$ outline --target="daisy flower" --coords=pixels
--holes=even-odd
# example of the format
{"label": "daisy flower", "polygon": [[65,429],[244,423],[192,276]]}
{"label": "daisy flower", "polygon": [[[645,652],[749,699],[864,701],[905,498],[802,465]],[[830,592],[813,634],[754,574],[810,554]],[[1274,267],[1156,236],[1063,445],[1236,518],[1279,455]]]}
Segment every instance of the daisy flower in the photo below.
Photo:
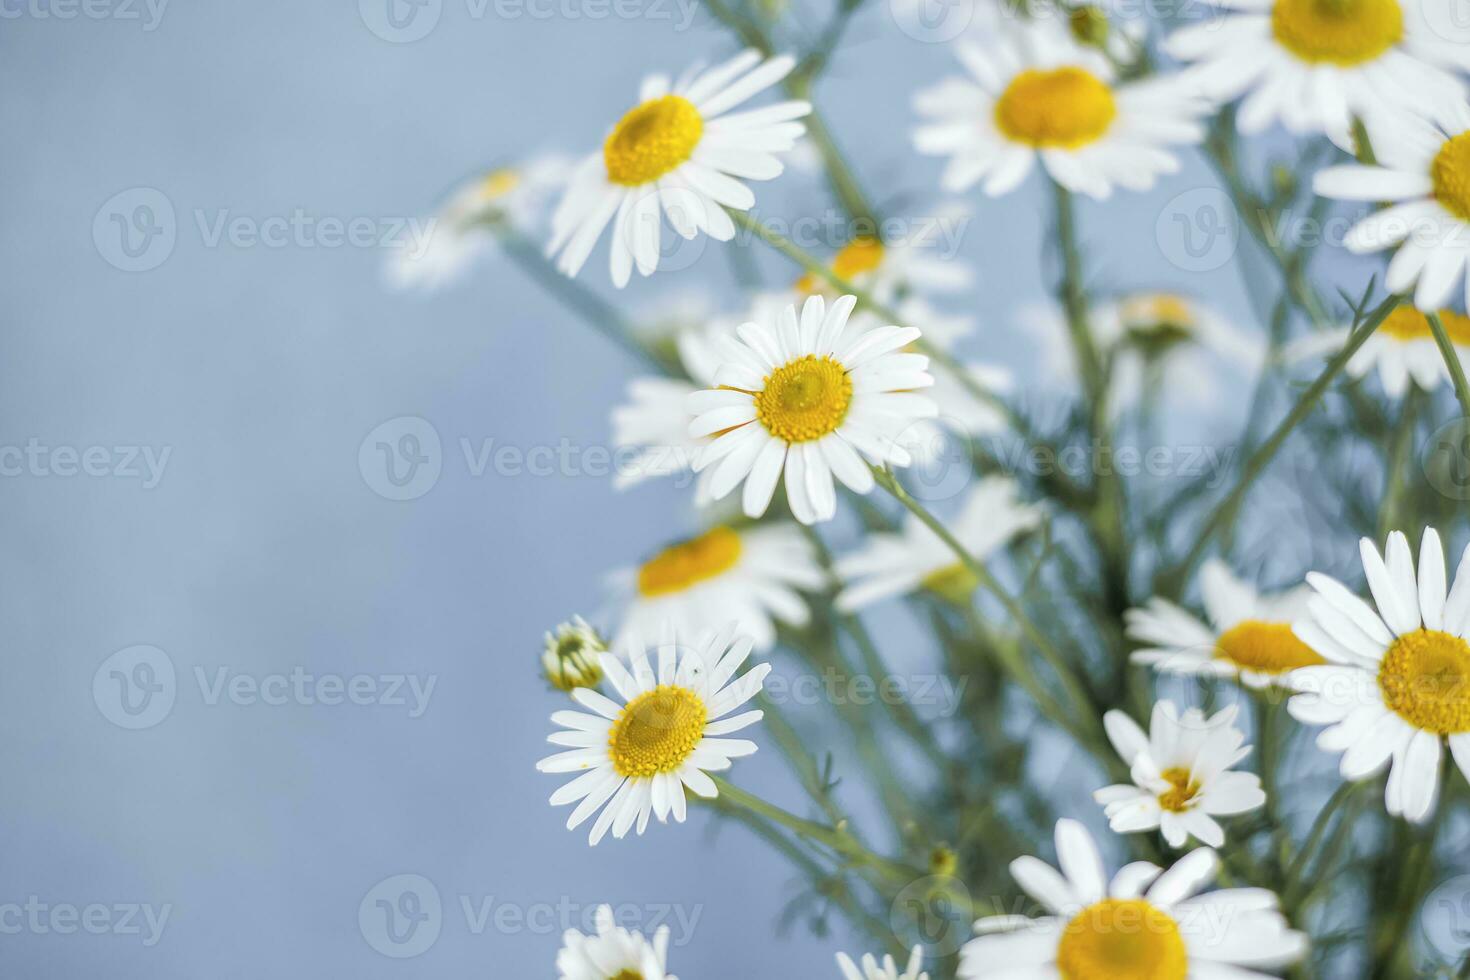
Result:
{"label": "daisy flower", "polygon": [[1310,573],[1307,580],[1316,593],[1309,605],[1309,617],[1296,623],[1296,634],[1331,663],[1295,671],[1289,679],[1297,693],[1287,704],[1292,715],[1305,724],[1328,725],[1316,741],[1325,751],[1344,751],[1339,767],[1345,780],[1360,780],[1390,765],[1385,804],[1390,814],[1421,823],[1434,811],[1443,746],[1445,740],[1462,772],[1470,773],[1470,588],[1470,547],[1462,558],[1452,588],[1447,588],[1445,558],[1438,533],[1431,527],[1423,532],[1417,569],[1405,534],[1391,533],[1383,556],[1367,538],[1360,542],[1361,559],[1377,611],[1336,580],[1320,573]]}
{"label": "daisy flower", "polygon": [[1065,819],[1058,822],[1055,833],[1060,872],[1034,857],[1020,857],[1011,864],[1011,873],[1022,889],[1045,908],[1046,916],[1001,915],[982,918],[974,924],[977,935],[962,948],[959,976],[964,980],[1003,976],[1010,980],[1055,980],[1059,977],[1092,980],[1243,980],[1267,977],[1257,969],[1273,970],[1299,960],[1307,949],[1307,937],[1286,925],[1274,893],[1258,888],[1225,889],[1197,895],[1216,875],[1220,861],[1210,848],[1194,849],[1166,871],[1144,861],[1126,865],[1109,882],[1096,844],[1081,824]]}
{"label": "daisy flower", "polygon": [[642,644],[635,639],[627,647],[629,667],[610,654],[601,654],[600,665],[619,700],[614,700],[584,686],[572,690],[571,697],[592,713],[565,710],[554,713],[551,720],[562,728],[547,739],[568,749],[538,761],[537,770],[550,773],[581,773],[551,795],[552,806],[578,803],[566,824],[573,830],[601,809],[588,838],[594,847],[610,830],[620,840],[634,826],[641,836],[651,818],[686,820],[686,787],[703,798],[715,798],[719,789],[706,773],[728,769],[732,759],[753,754],[758,746],[747,740],[722,737],[752,725],[764,715],[760,710],[731,714],[759,693],[771,665],[760,664],[731,680],[752,651],[752,640],[747,637],[732,642],[734,624],[717,633],[708,630],[691,649],[677,647],[672,629],[666,629],[657,652],[657,668],[650,666]]}
{"label": "daisy flower", "polygon": [[1392,123],[1376,127],[1375,150],[1382,165],[1370,167],[1351,165],[1323,169],[1314,177],[1314,190],[1320,195],[1341,200],[1394,202],[1357,223],[1348,233],[1344,244],[1355,253],[1371,253],[1398,247],[1388,267],[1384,283],[1390,292],[1405,293],[1414,285],[1414,305],[1424,310],[1445,306],[1470,259],[1470,104],[1461,99],[1453,102],[1443,129],[1406,113]]}
{"label": "daisy flower", "polygon": [[1278,120],[1295,133],[1324,133],[1350,151],[1353,117],[1373,120],[1391,114],[1422,111],[1461,96],[1463,87],[1453,72],[1470,67],[1466,46],[1470,32],[1458,24],[1453,0],[1209,0],[1229,15],[1179,29],[1168,38],[1164,50],[1177,59],[1197,63],[1186,74],[1212,98],[1228,101],[1247,93],[1236,120],[1241,133],[1255,133]]}
{"label": "daisy flower", "polygon": [[[911,235],[884,240],[870,235],[856,237],[841,248],[832,259],[830,269],[835,276],[886,303],[911,290],[923,293],[956,293],[969,288],[974,282],[973,269],[945,253],[955,243],[949,239],[962,233],[970,219],[968,209],[958,203],[939,208],[932,218],[910,220]],[[809,272],[798,279],[793,288],[802,296],[819,292],[834,299],[837,291],[823,278]]]}
{"label": "daisy flower", "polygon": [[[1405,304],[1395,309],[1349,360],[1345,369],[1352,378],[1361,379],[1375,368],[1385,391],[1391,398],[1399,399],[1407,392],[1411,382],[1426,391],[1434,391],[1451,377],[1425,314],[1411,305]],[[1313,334],[1293,344],[1286,354],[1289,359],[1299,359],[1337,351],[1347,342],[1352,330],[1346,327]],[[1441,309],[1438,315],[1461,361],[1470,371],[1470,318],[1448,309]]]}
{"label": "daisy flower", "polygon": [[1199,143],[1205,136],[1199,120],[1209,109],[1179,76],[1163,76],[1140,82],[1116,83],[1110,62],[1102,52],[1081,46],[1053,25],[1037,24],[1002,32],[987,46],[962,41],[956,52],[972,77],[949,79],[915,97],[915,109],[933,120],[915,130],[914,143],[919,152],[951,158],[940,182],[947,192],[961,192],[982,181],[984,193],[994,196],[1010,192],[1024,181],[1038,159],[1058,185],[1098,199],[1108,198],[1115,186],[1141,191],[1151,188],[1159,175],[1177,172],[1180,163],[1167,146]]}
{"label": "daisy flower", "polygon": [[670,545],[636,568],[623,569],[611,575],[611,583],[626,601],[615,645],[624,645],[633,635],[653,636],[664,621],[670,621],[680,635],[696,635],[734,619],[740,635],[754,638],[756,650],[767,651],[775,643],[777,622],[800,627],[807,623],[810,611],[798,590],[813,591],[822,589],[827,579],[806,536],[795,524],[785,523],[734,528],[720,525],[692,538]]}
{"label": "daisy flower", "polygon": [[1124,614],[1129,637],[1147,646],[1131,655],[1133,662],[1150,665],[1160,672],[1237,679],[1248,687],[1285,686],[1290,672],[1301,667],[1320,665],[1327,662],[1294,634],[1292,624],[1305,613],[1310,594],[1305,586],[1272,596],[1261,596],[1253,586],[1236,576],[1223,562],[1211,558],[1202,568],[1200,578],[1201,597],[1209,624],[1165,599],[1154,597],[1143,608],[1130,609]]}
{"label": "daisy flower", "polygon": [[595,912],[596,935],[588,936],[574,929],[567,930],[563,936],[563,945],[557,956],[556,965],[560,980],[678,980],[675,976],[666,972],[667,955],[670,933],[668,926],[659,927],[651,942],[639,933],[617,926],[610,906],[602,905]]}
{"label": "daisy flower", "polygon": [[[909,514],[900,533],[872,533],[860,550],[836,560],[834,570],[844,585],[835,602],[843,611],[854,611],[885,599],[925,589],[961,604],[967,603],[978,584],[971,572],[957,560],[954,551],[917,518]],[[979,562],[1003,548],[1016,536],[1040,525],[1043,512],[1039,506],[1022,503],[1018,498],[1019,488],[1009,477],[991,476],[982,478],[971,491],[950,531]]]}
{"label": "daisy flower", "polygon": [[787,306],[778,317],[741,324],[737,339],[726,338],[720,345],[723,360],[716,374],[717,389],[697,392],[689,398],[690,437],[718,436],[702,451],[695,465],[697,472],[718,464],[708,488],[713,499],[721,499],[744,481],[743,508],[752,519],[765,512],[784,469],[787,498],[796,520],[808,524],[833,518],[837,507],[833,476],[857,493],[868,493],[876,483],[868,464],[906,466],[913,460],[898,440],[913,421],[937,414],[933,401],[913,391],[933,385],[926,356],[901,350],[922,336],[917,328],[886,325],[854,331],[848,329],[855,298],[844,295],[828,307],[821,296],[811,296],[798,315],[795,306]]}
{"label": "daisy flower", "polygon": [[1207,718],[1198,708],[1189,708],[1181,716],[1172,701],[1156,702],[1147,734],[1124,711],[1108,711],[1103,719],[1110,741],[1130,770],[1134,785],[1118,784],[1094,792],[1095,801],[1104,806],[1112,831],[1122,834],[1159,829],[1170,846],[1180,849],[1192,835],[1211,847],[1221,847],[1226,837],[1214,817],[1240,814],[1262,806],[1266,800],[1257,775],[1232,770],[1250,751],[1243,734],[1234,724],[1239,709],[1233,705]]}
{"label": "daisy flower", "polygon": [[742,180],[770,180],[784,170],[776,154],[791,150],[806,129],[798,120],[810,112],[810,102],[789,101],[733,114],[729,111],[781,81],[795,66],[795,58],[784,56],[764,60],[756,50],[747,50],[717,67],[690,71],[674,85],[666,75],[652,75],[643,80],[638,105],[627,112],[606,137],[601,152],[592,154],[576,167],[567,191],[552,218],[552,236],[548,250],[564,273],[575,277],[608,224],[613,223],[610,264],[612,280],[619,288],[628,283],[634,264],[645,277],[655,272],[660,256],[660,232],[664,217],[681,237],[690,241],[701,231],[722,242],[734,237],[734,225],[724,208],[749,210],[755,197]]}
{"label": "daisy flower", "polygon": [[891,955],[886,955],[881,963],[872,954],[864,954],[861,963],[861,968],[845,953],[837,953],[836,960],[845,980],[929,980],[929,973],[921,972],[923,959],[921,946],[914,946],[907,965],[902,974]]}

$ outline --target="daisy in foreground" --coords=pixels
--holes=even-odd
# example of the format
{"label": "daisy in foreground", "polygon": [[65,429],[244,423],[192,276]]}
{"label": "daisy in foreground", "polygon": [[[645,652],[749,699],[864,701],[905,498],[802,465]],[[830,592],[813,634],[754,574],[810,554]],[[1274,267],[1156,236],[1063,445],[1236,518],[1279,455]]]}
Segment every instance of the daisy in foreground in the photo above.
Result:
{"label": "daisy in foreground", "polygon": [[769,181],[784,170],[776,154],[791,150],[806,129],[798,120],[810,112],[810,102],[790,101],[732,114],[726,113],[782,80],[795,67],[795,58],[784,56],[764,60],[756,50],[748,50],[716,67],[688,73],[675,84],[662,74],[645,77],[639,94],[640,104],[627,112],[606,138],[600,153],[591,154],[576,168],[567,191],[553,216],[548,255],[559,256],[557,265],[566,275],[576,276],[609,222],[613,223],[610,265],[613,283],[622,288],[629,280],[634,264],[645,277],[655,272],[660,256],[661,229],[664,217],[681,237],[690,241],[701,231],[722,242],[734,237],[734,225],[724,208],[750,209],[755,197],[741,179]]}
{"label": "daisy in foreground", "polygon": [[938,414],[934,402],[914,391],[933,385],[926,356],[901,350],[922,336],[917,328],[886,325],[857,330],[848,329],[855,298],[843,295],[828,306],[820,295],[806,299],[799,316],[794,306],[787,306],[778,316],[740,325],[737,339],[728,338],[720,344],[723,361],[715,374],[718,387],[689,396],[690,437],[718,436],[700,453],[695,470],[717,466],[709,482],[709,495],[718,501],[744,481],[743,508],[750,518],[764,515],[784,469],[787,498],[793,515],[804,525],[833,518],[837,509],[834,476],[856,493],[867,494],[876,483],[868,464],[909,466],[913,456],[899,443],[914,421]]}
{"label": "daisy in foreground", "polygon": [[1286,686],[1290,671],[1327,662],[1293,633],[1292,624],[1305,613],[1310,591],[1303,587],[1273,596],[1261,596],[1252,585],[1236,577],[1224,563],[1212,559],[1203,566],[1200,577],[1201,595],[1210,626],[1170,601],[1155,597],[1143,608],[1124,613],[1129,637],[1148,645],[1132,654],[1133,662],[1151,665],[1159,672],[1236,678],[1249,687]]}
{"label": "daisy in foreground", "polygon": [[837,963],[842,972],[844,980],[929,980],[929,973],[921,972],[923,963],[922,947],[914,946],[905,970],[900,974],[896,963],[891,955],[886,955],[881,963],[871,954],[864,955],[861,961],[861,968],[845,953],[838,953],[836,957]]}
{"label": "daisy in foreground", "polygon": [[666,972],[667,952],[670,935],[668,926],[659,927],[651,942],[640,934],[616,925],[610,906],[602,905],[595,912],[596,936],[587,936],[572,928],[563,934],[563,947],[557,954],[556,965],[560,980],[678,980],[675,976]]}
{"label": "daisy in foreground", "polygon": [[1231,769],[1249,754],[1242,732],[1233,725],[1239,710],[1233,705],[1208,718],[1198,708],[1189,708],[1181,716],[1173,702],[1156,702],[1147,734],[1124,711],[1110,711],[1103,717],[1107,734],[1123,761],[1129,765],[1134,785],[1113,785],[1097,791],[1093,797],[1104,806],[1112,830],[1121,834],[1159,829],[1170,846],[1180,849],[1192,835],[1211,847],[1222,847],[1226,836],[1214,817],[1243,814],[1264,804],[1266,798],[1256,775]]}
{"label": "daisy in foreground", "polygon": [[551,795],[553,807],[578,802],[566,825],[570,831],[601,809],[588,841],[595,846],[609,830],[619,839],[635,826],[641,836],[651,816],[683,822],[686,816],[685,787],[702,797],[714,798],[719,790],[706,773],[728,769],[732,759],[753,754],[758,746],[748,740],[723,738],[762,719],[761,710],[730,714],[759,693],[771,665],[759,664],[732,680],[753,649],[749,637],[733,641],[735,626],[731,624],[718,633],[708,630],[692,648],[678,648],[673,630],[667,628],[657,650],[656,668],[650,665],[641,642],[634,640],[627,645],[628,667],[610,653],[600,656],[600,665],[621,703],[583,686],[572,690],[571,697],[593,714],[569,710],[554,712],[551,720],[563,728],[547,738],[553,744],[571,747],[538,762],[537,769],[550,773],[582,773]]}
{"label": "daisy in foreground", "polygon": [[1339,767],[1345,780],[1361,780],[1391,765],[1385,792],[1388,813],[1422,823],[1435,808],[1444,740],[1462,772],[1470,773],[1470,584],[1470,547],[1462,558],[1452,589],[1447,587],[1445,558],[1438,532],[1429,527],[1422,535],[1417,572],[1408,540],[1401,531],[1390,534],[1385,556],[1366,538],[1360,542],[1361,559],[1377,611],[1332,577],[1312,572],[1307,580],[1317,594],[1309,606],[1310,617],[1296,624],[1299,637],[1329,660],[1329,665],[1300,669],[1289,678],[1297,693],[1287,704],[1292,715],[1304,724],[1331,725],[1319,734],[1316,744],[1326,751],[1344,751]]}
{"label": "daisy in foreground", "polygon": [[[1362,345],[1345,366],[1350,377],[1361,379],[1375,368],[1385,391],[1391,398],[1400,399],[1408,390],[1411,382],[1426,391],[1434,391],[1451,377],[1433,334],[1427,315],[1406,303],[1394,310]],[[1290,360],[1339,351],[1349,339],[1351,329],[1343,328],[1313,334],[1292,345],[1287,355]],[[1462,363],[1470,370],[1470,317],[1443,308],[1438,315]]]}
{"label": "daisy in foreground", "polygon": [[1036,919],[1012,914],[981,918],[974,925],[977,936],[962,948],[959,975],[964,980],[1003,976],[1009,980],[1216,980],[1266,977],[1255,968],[1273,970],[1299,960],[1307,949],[1306,936],[1288,927],[1271,892],[1257,888],[1224,889],[1195,897],[1215,877],[1219,861],[1214,851],[1203,847],[1184,856],[1167,871],[1144,862],[1126,865],[1108,883],[1099,849],[1082,824],[1063,819],[1056,825],[1056,843],[1061,873],[1032,856],[1012,861],[1011,873],[1019,885],[1051,914]]}
{"label": "daisy in foreground", "polygon": [[1338,166],[1319,171],[1314,179],[1314,191],[1324,197],[1356,201],[1395,202],[1360,221],[1349,231],[1344,243],[1355,253],[1371,253],[1399,247],[1386,270],[1385,285],[1390,292],[1405,293],[1414,284],[1414,305],[1422,309],[1437,309],[1447,303],[1470,258],[1470,103],[1458,98],[1447,105],[1442,129],[1406,112],[1373,128],[1374,146],[1381,166]]}
{"label": "daisy in foreground", "polygon": [[1066,189],[1103,200],[1118,186],[1137,191],[1150,189],[1159,175],[1177,172],[1180,163],[1167,146],[1201,143],[1205,132],[1199,118],[1209,110],[1179,75],[1117,85],[1107,56],[1095,49],[1081,47],[1067,34],[1046,23],[1000,32],[988,47],[962,41],[955,50],[972,78],[952,78],[916,96],[915,109],[933,120],[914,131],[917,151],[951,158],[940,182],[947,192],[961,192],[982,181],[983,192],[994,197],[1011,191],[1023,182],[1039,158],[1051,177]]}

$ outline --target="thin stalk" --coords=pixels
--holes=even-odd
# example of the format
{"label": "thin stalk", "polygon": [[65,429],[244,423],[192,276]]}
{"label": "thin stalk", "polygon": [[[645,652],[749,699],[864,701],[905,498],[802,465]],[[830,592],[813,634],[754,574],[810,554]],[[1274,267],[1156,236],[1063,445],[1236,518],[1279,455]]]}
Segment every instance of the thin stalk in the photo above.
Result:
{"label": "thin stalk", "polygon": [[1436,341],[1451,377],[1464,417],[1470,418],[1470,383],[1467,379],[1464,367],[1437,312],[1429,312],[1427,317]]}

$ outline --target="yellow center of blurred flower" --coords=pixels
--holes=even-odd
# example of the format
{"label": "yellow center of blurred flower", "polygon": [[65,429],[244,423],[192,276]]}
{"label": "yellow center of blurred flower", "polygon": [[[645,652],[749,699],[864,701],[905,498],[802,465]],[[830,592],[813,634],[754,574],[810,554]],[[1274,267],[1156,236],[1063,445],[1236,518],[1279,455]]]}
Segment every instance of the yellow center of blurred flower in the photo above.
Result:
{"label": "yellow center of blurred flower", "polygon": [[[1432,330],[1426,315],[1412,306],[1404,305],[1394,310],[1379,327],[1379,332],[1398,340],[1406,342],[1433,338]],[[1447,334],[1454,344],[1470,346],[1470,317],[1443,308],[1438,314]]]}
{"label": "yellow center of blurred flower", "polygon": [[922,587],[957,605],[968,605],[971,597],[979,584],[979,580],[965,564],[958,562],[930,573],[921,580]]}
{"label": "yellow center of blurred flower", "polygon": [[780,366],[764,379],[764,389],[754,394],[758,420],[771,434],[789,444],[817,440],[836,430],[844,420],[851,402],[853,390],[852,381],[842,364],[830,357],[809,354]]}
{"label": "yellow center of blurred flower", "polygon": [[1108,899],[1085,908],[1065,926],[1057,951],[1057,966],[1060,976],[1067,980],[1184,980],[1188,971],[1188,955],[1178,926],[1173,918],[1147,901]]}
{"label": "yellow center of blurred flower", "polygon": [[630,969],[624,969],[608,980],[644,980],[643,973]]}
{"label": "yellow center of blurred flower", "polygon": [[1272,25],[1275,38],[1288,50],[1305,62],[1352,66],[1374,60],[1400,41],[1404,35],[1403,12],[1397,0],[1277,0],[1272,13]]}
{"label": "yellow center of blurred flower", "polygon": [[1163,809],[1175,813],[1187,811],[1200,790],[1199,785],[1192,781],[1190,770],[1178,767],[1170,767],[1160,774],[1170,784],[1170,788],[1159,796],[1159,803]]}
{"label": "yellow center of blurred flower", "polygon": [[640,567],[638,575],[638,592],[645,597],[653,597],[683,591],[705,581],[718,577],[736,564],[742,552],[742,542],[738,533],[725,526],[717,526],[701,535],[670,545]]}
{"label": "yellow center of blurred flower", "polygon": [[618,123],[604,143],[604,158],[609,181],[624,186],[638,186],[654,181],[677,168],[689,158],[703,135],[704,121],[692,103],[680,96],[667,95],[644,103],[629,111]]}
{"label": "yellow center of blurred flower", "polygon": [[1232,628],[1218,638],[1216,655],[1239,668],[1270,675],[1282,674],[1298,668],[1324,664],[1326,660],[1297,638],[1289,624],[1247,620]]}
{"label": "yellow center of blurred flower", "polygon": [[1441,147],[1431,165],[1431,174],[1434,198],[1444,207],[1461,220],[1470,221],[1470,130],[1451,138]]}
{"label": "yellow center of blurred flower", "polygon": [[1084,5],[1072,9],[1068,16],[1068,23],[1072,37],[1080,43],[1097,47],[1101,47],[1106,43],[1110,29],[1107,15],[1101,8],[1091,5]]}
{"label": "yellow center of blurred flower", "polygon": [[493,171],[487,174],[482,178],[479,189],[482,199],[489,200],[496,200],[515,190],[521,184],[521,175],[513,169],[506,168]]}
{"label": "yellow center of blurred flower", "polygon": [[1118,113],[1113,95],[1106,83],[1084,69],[1070,66],[1051,70],[1028,69],[1018,74],[996,102],[994,111],[997,127],[1011,140],[1040,148],[1078,148],[1095,141],[1106,133]]}
{"label": "yellow center of blurred flower", "polygon": [[1470,732],[1470,643],[1452,634],[1422,628],[1398,638],[1386,653],[1379,669],[1378,682],[1386,706],[1418,729],[1442,735]]}
{"label": "yellow center of blurred flower", "polygon": [[[885,254],[884,247],[878,239],[866,236],[857,238],[843,247],[834,258],[831,267],[834,274],[850,284],[859,276],[876,270],[881,264]],[[799,292],[812,293],[830,286],[825,280],[808,272],[797,280],[795,287]]]}
{"label": "yellow center of blurred flower", "polygon": [[661,685],[629,702],[611,728],[609,742],[611,759],[618,774],[625,777],[649,777],[678,770],[701,741],[707,718],[706,705],[699,696],[687,688],[670,685]]}

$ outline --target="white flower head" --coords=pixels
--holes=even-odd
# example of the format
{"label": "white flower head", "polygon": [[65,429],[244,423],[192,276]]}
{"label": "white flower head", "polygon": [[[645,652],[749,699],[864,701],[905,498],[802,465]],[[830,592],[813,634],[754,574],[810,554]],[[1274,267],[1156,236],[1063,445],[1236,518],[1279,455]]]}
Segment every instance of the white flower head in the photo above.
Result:
{"label": "white flower head", "polygon": [[[1425,313],[1408,303],[1394,309],[1349,360],[1345,369],[1351,377],[1361,379],[1375,369],[1385,392],[1393,399],[1403,398],[1412,383],[1424,391],[1434,391],[1450,380],[1450,374]],[[1341,350],[1351,336],[1351,328],[1343,327],[1310,335],[1292,344],[1285,354],[1289,360],[1299,360]],[[1470,371],[1470,318],[1449,309],[1440,309],[1438,315],[1462,364]]]}
{"label": "white flower head", "polygon": [[[898,299],[901,295],[959,293],[971,287],[975,280],[973,270],[951,254],[971,217],[968,206],[953,201],[938,208],[932,216],[910,218],[905,221],[903,235],[896,234],[885,240],[873,235],[860,235],[845,244],[832,259],[830,269],[836,277],[885,303]],[[794,288],[801,296],[820,292],[832,300],[838,293],[823,276],[807,272],[796,281]]]}
{"label": "white flower head", "polygon": [[659,927],[651,942],[641,934],[616,925],[611,907],[603,904],[595,912],[596,935],[588,936],[574,929],[567,930],[563,936],[563,945],[557,956],[558,980],[626,980],[631,977],[647,980],[679,980],[674,975],[666,972],[670,929],[666,926]]}
{"label": "white flower head", "polygon": [[929,980],[929,974],[922,971],[923,962],[922,947],[914,946],[908,962],[902,973],[891,955],[886,955],[881,962],[871,954],[865,954],[860,963],[856,963],[845,953],[836,953],[836,960],[843,976],[843,980]]}

